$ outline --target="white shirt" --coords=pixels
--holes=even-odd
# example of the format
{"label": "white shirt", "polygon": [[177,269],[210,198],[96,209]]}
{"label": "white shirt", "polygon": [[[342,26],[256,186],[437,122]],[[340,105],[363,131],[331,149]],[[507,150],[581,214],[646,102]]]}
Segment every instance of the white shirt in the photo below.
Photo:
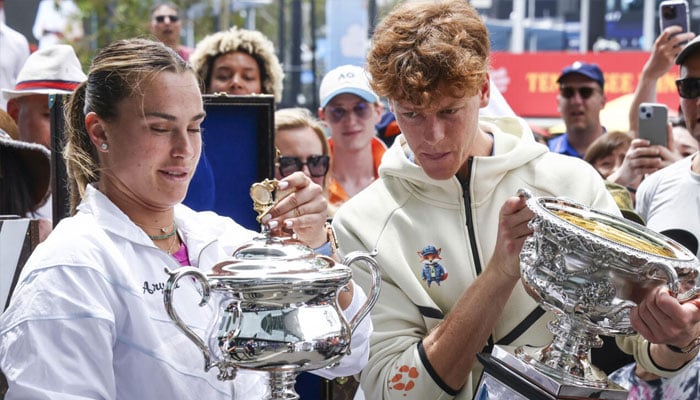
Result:
{"label": "white shirt", "polygon": [[[86,197],[75,216],[63,219],[48,238],[36,248],[24,268],[8,309],[0,317],[0,367],[7,377],[10,387],[5,399],[145,399],[210,399],[231,400],[233,391],[236,399],[263,399],[267,393],[267,373],[239,370],[234,381],[218,381],[216,367],[205,373],[203,353],[175,325],[164,311],[163,288],[169,277],[165,271],[181,268],[175,259],[155,246],[148,236],[100,192],[88,185]],[[191,264],[205,271],[231,254],[237,247],[255,234],[227,218],[208,212],[197,213],[184,206],[176,206],[175,215],[179,233],[187,245]],[[201,297],[198,286],[182,278],[174,292],[175,309],[197,335],[204,337],[218,305],[215,295],[205,307],[198,306]],[[370,318],[365,318],[352,335],[351,354],[343,358],[339,366],[317,373],[326,376],[342,376],[358,372],[366,362],[369,352]],[[352,305],[342,313],[349,320],[363,301],[364,291],[356,285]]]}
{"label": "white shirt", "polygon": [[696,153],[672,164],[648,176],[642,181],[637,190],[636,201],[636,211],[646,220],[646,226],[653,230],[664,234],[672,238],[691,250],[696,251],[696,256],[700,257],[700,248],[698,244],[700,240],[700,176],[691,170],[692,158],[700,156],[700,154]]}
{"label": "white shirt", "polygon": [[[0,21],[0,50],[2,54],[0,58],[0,89],[13,89],[16,83],[16,80],[19,73],[30,53],[28,40],[22,34],[7,26],[4,22]],[[4,96],[0,96],[0,108],[7,111],[7,102],[4,98]],[[3,9],[0,9],[0,13],[2,13]]]}
{"label": "white shirt", "polygon": [[83,34],[82,22],[80,18],[80,11],[72,0],[41,0],[38,7],[33,28],[33,34],[38,41],[38,48],[40,49],[54,45],[62,42],[61,37],[55,33],[60,33],[69,41],[81,38]]}

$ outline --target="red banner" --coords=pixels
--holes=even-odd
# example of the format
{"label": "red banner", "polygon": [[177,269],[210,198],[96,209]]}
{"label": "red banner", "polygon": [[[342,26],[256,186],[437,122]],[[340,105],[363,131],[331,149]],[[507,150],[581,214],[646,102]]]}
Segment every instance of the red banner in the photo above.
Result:
{"label": "red banner", "polygon": [[[626,94],[634,92],[642,69],[650,54],[649,52],[624,52],[577,53],[563,52],[547,52],[515,54],[504,52],[493,52],[491,58],[491,77],[517,115],[524,117],[535,117],[556,118],[560,116],[557,110],[558,77],[564,67],[578,61],[598,64],[604,74],[606,100],[609,101]],[[666,104],[670,110],[677,110],[679,103],[675,82],[678,77],[678,67],[673,67],[657,84],[657,102]]]}

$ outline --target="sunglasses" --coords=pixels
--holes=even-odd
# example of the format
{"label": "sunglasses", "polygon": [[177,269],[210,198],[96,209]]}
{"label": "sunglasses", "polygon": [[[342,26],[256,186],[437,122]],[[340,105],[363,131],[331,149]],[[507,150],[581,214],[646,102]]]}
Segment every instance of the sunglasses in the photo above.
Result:
{"label": "sunglasses", "polygon": [[370,104],[366,102],[360,102],[354,106],[351,110],[348,110],[342,107],[331,106],[327,107],[327,114],[331,122],[336,123],[340,122],[351,111],[360,119],[364,120],[368,118],[371,114],[372,109]]}
{"label": "sunglasses", "polygon": [[174,23],[179,21],[179,16],[175,15],[160,15],[154,17],[157,23],[161,23],[165,22],[166,18],[170,20],[169,21]]}
{"label": "sunglasses", "polygon": [[285,177],[297,171],[301,171],[304,165],[307,166],[312,177],[324,177],[328,171],[330,157],[327,155],[312,155],[307,158],[306,162],[303,162],[299,157],[283,156],[279,156],[277,165],[281,176]]}
{"label": "sunglasses", "polygon": [[688,99],[695,99],[700,96],[700,78],[685,78],[676,80],[676,85],[678,93],[681,98]]}
{"label": "sunglasses", "polygon": [[584,87],[573,88],[575,87],[564,87],[560,88],[560,95],[567,99],[573,98],[577,92],[582,99],[585,100],[589,99],[593,94],[595,92],[595,88],[583,86]]}

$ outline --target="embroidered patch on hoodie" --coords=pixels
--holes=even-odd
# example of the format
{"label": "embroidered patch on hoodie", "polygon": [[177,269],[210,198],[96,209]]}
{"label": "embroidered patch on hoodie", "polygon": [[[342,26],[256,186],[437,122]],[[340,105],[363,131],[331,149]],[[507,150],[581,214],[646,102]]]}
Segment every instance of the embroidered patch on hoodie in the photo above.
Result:
{"label": "embroidered patch on hoodie", "polygon": [[403,365],[399,367],[397,372],[390,378],[388,386],[390,390],[395,390],[404,392],[408,392],[412,390],[415,386],[415,380],[419,375],[417,368],[406,365]]}
{"label": "embroidered patch on hoodie", "polygon": [[447,271],[440,261],[442,260],[440,256],[441,248],[437,248],[433,245],[426,245],[423,249],[417,252],[420,257],[422,264],[421,277],[429,289],[433,283],[439,287],[442,281],[446,280],[448,276]]}

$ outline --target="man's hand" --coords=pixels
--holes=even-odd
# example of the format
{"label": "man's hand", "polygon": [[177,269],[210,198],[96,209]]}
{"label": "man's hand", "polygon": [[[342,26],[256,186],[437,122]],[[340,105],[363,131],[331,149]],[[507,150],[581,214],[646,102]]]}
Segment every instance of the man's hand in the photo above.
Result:
{"label": "man's hand", "polygon": [[519,279],[520,275],[520,263],[519,256],[525,239],[532,234],[532,230],[528,226],[528,222],[534,217],[534,213],[526,206],[526,199],[523,197],[513,197],[506,200],[502,207],[499,214],[498,237],[490,265],[500,270],[504,275],[514,279]]}

